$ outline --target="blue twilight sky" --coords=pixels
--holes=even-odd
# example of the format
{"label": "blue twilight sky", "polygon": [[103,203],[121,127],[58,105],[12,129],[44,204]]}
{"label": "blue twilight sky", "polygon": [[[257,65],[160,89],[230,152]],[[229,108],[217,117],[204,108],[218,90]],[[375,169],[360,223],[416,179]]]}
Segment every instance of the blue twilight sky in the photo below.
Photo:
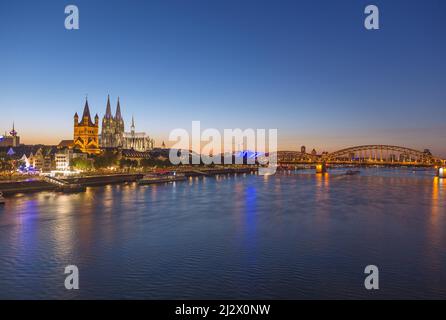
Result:
{"label": "blue twilight sky", "polygon": [[[0,132],[9,130],[14,120],[24,143],[57,143],[62,139],[72,139],[72,117],[75,112],[81,113],[87,92],[92,113],[104,114],[107,94],[111,95],[113,110],[119,95],[127,130],[132,115],[136,116],[136,130],[145,131],[155,138],[159,146],[173,128],[191,128],[191,120],[201,120],[203,128],[279,128],[279,148],[295,150],[304,144],[309,148],[331,151],[340,147],[372,143],[394,144],[418,148],[431,148],[435,154],[446,155],[446,1],[440,0],[337,0],[276,1],[246,0],[190,0],[128,1],[77,0],[37,1],[5,0],[0,2]],[[381,30],[368,32],[364,27],[364,8],[368,3],[379,6]],[[80,30],[70,31],[64,29],[64,7],[69,4],[77,4],[80,12]]]}

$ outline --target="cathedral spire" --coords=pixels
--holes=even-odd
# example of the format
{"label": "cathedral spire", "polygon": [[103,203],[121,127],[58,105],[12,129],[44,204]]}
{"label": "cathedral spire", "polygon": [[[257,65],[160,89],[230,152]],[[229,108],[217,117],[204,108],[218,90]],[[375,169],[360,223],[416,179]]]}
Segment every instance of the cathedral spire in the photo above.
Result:
{"label": "cathedral spire", "polygon": [[119,97],[118,98],[116,112],[115,118],[117,119],[115,120],[119,120],[122,119],[120,104]]}
{"label": "cathedral spire", "polygon": [[88,99],[86,99],[84,107],[83,116],[81,117],[85,118],[83,117],[88,117],[89,119],[91,118],[90,113],[88,102]]}
{"label": "cathedral spire", "polygon": [[88,98],[86,98],[86,100],[83,113],[82,120],[83,121],[85,121],[85,118],[89,124],[93,124],[92,123],[89,107],[88,102]]}
{"label": "cathedral spire", "polygon": [[110,98],[108,94],[107,102],[106,111],[105,118],[109,119],[112,118],[111,108],[110,103]]}

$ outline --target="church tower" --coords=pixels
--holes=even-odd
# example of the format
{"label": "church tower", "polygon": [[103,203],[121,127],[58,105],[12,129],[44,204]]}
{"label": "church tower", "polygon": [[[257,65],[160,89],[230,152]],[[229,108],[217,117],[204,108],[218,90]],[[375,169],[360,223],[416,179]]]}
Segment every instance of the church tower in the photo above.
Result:
{"label": "church tower", "polygon": [[135,134],[135,129],[134,118],[132,115],[131,133],[133,137]]}
{"label": "church tower", "polygon": [[118,147],[123,147],[123,143],[124,131],[125,130],[124,125],[124,121],[121,114],[120,101],[118,96],[118,98],[116,112],[114,120],[115,122],[115,134],[114,132],[115,146]]}
{"label": "church tower", "polygon": [[91,154],[96,154],[100,153],[99,145],[98,140],[98,132],[99,118],[96,113],[94,124],[91,118],[90,111],[87,98],[86,100],[82,117],[79,122],[79,117],[77,113],[74,116],[74,143],[75,147],[79,149],[83,152]]}
{"label": "church tower", "polygon": [[106,111],[104,116],[102,120],[101,139],[101,147],[106,148],[111,148],[115,147],[115,122],[111,112],[110,99],[108,95],[107,102]]}

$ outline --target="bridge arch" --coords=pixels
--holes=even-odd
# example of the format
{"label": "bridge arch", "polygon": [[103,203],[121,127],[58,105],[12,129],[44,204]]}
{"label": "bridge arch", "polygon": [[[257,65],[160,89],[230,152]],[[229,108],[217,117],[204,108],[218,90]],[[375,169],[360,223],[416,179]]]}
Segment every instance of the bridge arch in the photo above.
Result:
{"label": "bridge arch", "polygon": [[428,150],[420,151],[411,148],[389,145],[363,145],[342,149],[325,155],[323,159],[328,162],[378,162],[401,163],[414,163],[431,164],[440,160],[434,157]]}

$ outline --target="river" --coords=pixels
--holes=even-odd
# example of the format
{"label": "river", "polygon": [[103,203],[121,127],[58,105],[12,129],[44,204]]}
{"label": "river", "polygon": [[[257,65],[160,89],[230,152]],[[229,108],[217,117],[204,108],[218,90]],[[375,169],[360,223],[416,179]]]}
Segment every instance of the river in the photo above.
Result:
{"label": "river", "polygon": [[[89,188],[83,193],[69,195],[46,192],[9,197],[6,204],[0,207],[0,299],[118,299],[123,298],[154,299],[287,299],[334,298],[338,299],[415,298],[446,298],[446,181],[435,178],[433,170],[415,171],[408,169],[362,169],[361,175],[345,176],[341,168],[320,176],[304,171],[283,172],[273,176],[263,176],[244,174],[190,179],[185,182],[152,186],[131,184]],[[379,290],[364,289],[364,267],[375,264],[379,269]],[[79,270],[79,290],[66,290],[64,268],[68,265],[76,265]]]}

